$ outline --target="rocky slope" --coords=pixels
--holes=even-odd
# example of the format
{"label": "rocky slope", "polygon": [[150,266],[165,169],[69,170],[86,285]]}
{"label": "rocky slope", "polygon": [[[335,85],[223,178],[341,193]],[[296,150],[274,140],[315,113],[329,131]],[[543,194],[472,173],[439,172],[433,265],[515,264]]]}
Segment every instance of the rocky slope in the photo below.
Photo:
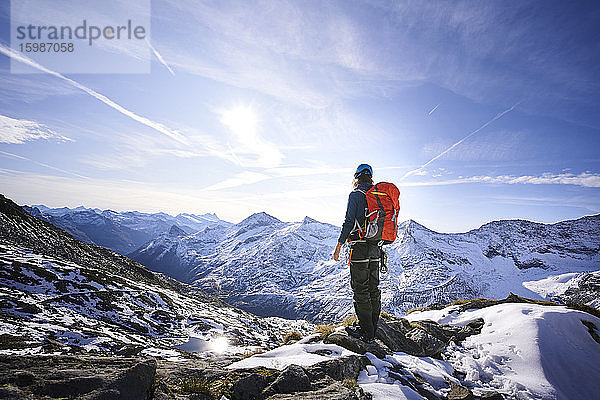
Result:
{"label": "rocky slope", "polygon": [[293,330],[306,331],[311,329],[312,325],[304,321],[289,321],[278,318],[263,319],[228,305],[196,288],[178,282],[168,277],[148,270],[140,264],[104,248],[79,242],[63,231],[26,213],[8,199],[0,196],[0,293],[2,342],[2,352],[12,354],[67,354],[85,351],[109,355],[146,353],[164,357],[181,357],[184,351],[227,354],[242,354],[248,351],[276,346],[286,332]]}
{"label": "rocky slope", "polygon": [[0,398],[21,399],[36,398],[119,399],[230,399],[239,400],[260,399],[365,400],[404,399],[494,399],[552,399],[595,398],[600,390],[600,382],[595,378],[600,371],[596,361],[600,356],[599,317],[547,303],[536,302],[512,295],[502,301],[477,300],[451,306],[412,313],[406,319],[387,315],[381,320],[375,344],[365,343],[346,334],[343,326],[322,329],[317,333],[247,358],[186,359],[177,361],[150,358],[142,353],[135,357],[97,357],[89,355],[0,356]]}

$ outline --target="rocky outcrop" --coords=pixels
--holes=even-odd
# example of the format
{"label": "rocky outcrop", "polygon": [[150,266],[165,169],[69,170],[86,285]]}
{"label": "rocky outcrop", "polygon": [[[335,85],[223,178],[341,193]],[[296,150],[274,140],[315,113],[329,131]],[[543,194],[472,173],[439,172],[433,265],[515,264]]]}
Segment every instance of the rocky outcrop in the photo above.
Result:
{"label": "rocky outcrop", "polygon": [[228,364],[226,360],[219,360],[172,363],[160,362],[158,367],[156,389],[153,399],[219,399],[224,395],[232,400],[295,399],[328,399],[351,400],[368,400],[372,397],[357,386],[356,381],[361,371],[370,363],[366,357],[353,355],[329,360],[306,367],[292,365],[281,371],[261,367],[249,369],[230,370],[219,366]]}
{"label": "rocky outcrop", "polygon": [[41,357],[37,356],[0,356],[0,398],[11,399],[28,399],[34,397],[97,399],[123,399],[140,400],[152,398],[157,365],[155,360],[146,360],[123,358],[111,358],[56,356]]}
{"label": "rocky outcrop", "polygon": [[61,398],[89,400],[111,400],[220,399],[223,395],[233,400],[268,399],[313,399],[370,400],[371,396],[355,385],[359,374],[369,362],[366,357],[356,356],[343,357],[326,361],[307,367],[292,365],[282,371],[260,368],[244,370],[230,370],[222,368],[232,361],[225,358],[208,361],[201,360],[174,362],[130,358],[75,356],[0,356],[0,399]]}
{"label": "rocky outcrop", "polygon": [[554,300],[564,304],[585,304],[600,309],[600,271],[593,272],[584,274],[576,280],[576,284],[569,288],[563,293],[552,298]]}
{"label": "rocky outcrop", "polygon": [[359,339],[351,337],[344,333],[338,332],[334,332],[326,337],[324,340],[325,343],[335,344],[342,347],[359,354],[364,354],[369,352],[380,358],[385,357],[387,350],[378,343],[366,343]]}
{"label": "rocky outcrop", "polygon": [[377,341],[373,343],[366,343],[341,332],[334,332],[324,339],[325,343],[333,343],[359,354],[371,353],[379,358],[384,358],[386,354],[391,354],[397,352],[402,352],[412,355],[426,357],[436,357],[445,349],[450,342],[459,342],[471,335],[480,333],[484,323],[482,319],[477,319],[462,327],[440,324],[428,320],[409,323],[405,318],[390,317],[386,320],[381,319],[376,334]]}

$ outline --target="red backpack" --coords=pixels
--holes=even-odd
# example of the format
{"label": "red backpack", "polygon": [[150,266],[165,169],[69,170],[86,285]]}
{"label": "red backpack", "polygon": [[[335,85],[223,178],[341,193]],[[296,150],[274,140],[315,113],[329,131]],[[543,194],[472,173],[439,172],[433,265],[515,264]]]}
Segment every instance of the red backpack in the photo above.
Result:
{"label": "red backpack", "polygon": [[367,202],[365,225],[359,232],[360,239],[377,240],[382,241],[382,244],[389,244],[395,241],[397,234],[397,219],[400,207],[399,200],[400,190],[392,183],[384,182],[380,182],[371,187],[367,192],[361,191],[365,194]]}

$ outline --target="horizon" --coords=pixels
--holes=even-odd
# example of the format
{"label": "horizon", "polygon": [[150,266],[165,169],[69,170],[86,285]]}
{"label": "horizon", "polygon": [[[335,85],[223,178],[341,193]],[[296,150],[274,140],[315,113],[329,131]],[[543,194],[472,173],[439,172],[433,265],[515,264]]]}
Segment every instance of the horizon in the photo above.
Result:
{"label": "horizon", "polygon": [[[217,213],[211,212],[199,213],[182,212],[177,214],[160,211],[153,212],[149,211],[143,211],[131,209],[124,210],[104,209],[97,207],[89,207],[81,205],[70,207],[65,206],[55,207],[49,207],[44,204],[17,204],[21,207],[46,207],[53,210],[66,208],[72,211],[78,208],[83,208],[87,210],[113,211],[119,213],[124,213],[135,212],[148,215],[159,214],[165,214],[174,217],[181,215],[203,216],[208,215],[216,216],[220,221],[232,224],[238,224],[254,215],[264,213],[277,219],[282,222],[291,224],[300,223],[306,218],[312,219],[319,223],[330,224],[341,229],[341,225],[337,225],[322,221],[308,215],[306,215],[299,220],[286,220],[265,211],[259,211],[252,213],[241,219],[237,220],[232,220],[222,219]],[[536,221],[522,218],[502,219],[490,220],[478,226],[461,231],[446,232],[433,229],[419,221],[411,218],[400,221],[400,223],[411,221],[415,222],[424,227],[437,233],[448,234],[459,233],[464,233],[481,228],[483,226],[493,222],[522,220],[540,224],[551,225],[563,222],[573,221],[584,218],[600,215],[600,213],[595,214],[590,214],[570,219],[562,219],[551,222]]]}
{"label": "horizon", "polygon": [[[394,182],[400,189],[400,220],[413,220],[437,232],[452,233],[468,232],[494,220],[519,219],[550,224],[600,213],[600,66],[600,4],[574,4],[557,1],[479,4],[475,7],[469,2],[442,3],[310,2],[298,4],[275,1],[268,7],[241,2],[217,3],[165,0],[146,1],[135,5],[110,1],[103,3],[111,16],[87,3],[52,4],[36,0],[0,4],[0,192],[19,204],[41,204],[57,207],[91,204],[89,208],[195,214],[213,213],[228,221],[239,221],[261,210],[283,221],[299,221],[305,216],[341,227],[355,167],[365,161],[374,167],[374,180]],[[74,52],[68,64],[22,51],[11,40],[16,22],[61,26],[84,17],[92,24],[106,25],[106,17],[140,14],[149,21],[146,40],[132,47],[121,42],[96,40],[94,54]],[[103,65],[114,69],[98,73]]]}

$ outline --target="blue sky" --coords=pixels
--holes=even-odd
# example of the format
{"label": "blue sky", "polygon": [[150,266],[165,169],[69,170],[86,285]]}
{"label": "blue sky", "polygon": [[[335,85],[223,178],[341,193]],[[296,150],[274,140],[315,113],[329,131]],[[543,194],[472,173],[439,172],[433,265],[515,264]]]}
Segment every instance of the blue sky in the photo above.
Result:
{"label": "blue sky", "polygon": [[468,2],[234,2],[160,1],[152,1],[151,43],[154,48],[150,74],[10,74],[10,57],[20,57],[10,52],[9,3],[3,1],[0,20],[0,192],[20,203],[169,212],[216,212],[221,218],[236,222],[256,211],[266,211],[287,222],[307,216],[341,225],[353,171],[360,162],[372,164],[376,180],[395,182],[401,189],[401,218],[411,218],[437,231],[452,232],[468,230],[494,219],[518,217],[547,223],[600,212],[600,5],[593,2],[536,1]]}

